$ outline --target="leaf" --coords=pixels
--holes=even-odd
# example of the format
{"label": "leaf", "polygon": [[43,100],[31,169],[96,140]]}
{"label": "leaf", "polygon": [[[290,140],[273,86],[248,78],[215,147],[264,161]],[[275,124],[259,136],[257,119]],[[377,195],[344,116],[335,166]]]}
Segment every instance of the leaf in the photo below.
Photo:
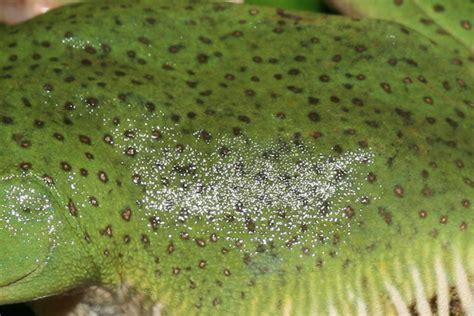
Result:
{"label": "leaf", "polygon": [[300,10],[304,10],[318,12],[327,12],[328,10],[327,6],[325,5],[324,1],[318,0],[259,0],[247,0],[244,4],[255,5],[266,5],[280,8],[285,9]]}
{"label": "leaf", "polygon": [[461,0],[439,2],[428,0],[404,0],[382,1],[363,0],[359,1],[337,0],[329,0],[329,2],[345,14],[357,17],[365,17],[383,19],[397,22],[418,31],[451,51],[456,52],[464,58],[459,62],[465,62],[472,68],[474,61],[474,21],[471,16],[474,11],[474,2]]}

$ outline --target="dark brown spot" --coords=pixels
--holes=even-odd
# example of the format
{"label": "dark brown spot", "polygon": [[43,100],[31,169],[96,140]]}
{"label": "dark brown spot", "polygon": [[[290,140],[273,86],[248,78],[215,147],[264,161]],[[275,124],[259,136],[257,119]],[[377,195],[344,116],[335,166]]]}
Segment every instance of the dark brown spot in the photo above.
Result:
{"label": "dark brown spot", "polygon": [[432,105],[434,102],[432,98],[428,96],[427,96],[423,98],[424,102],[428,104]]}
{"label": "dark brown spot", "polygon": [[78,210],[75,204],[72,199],[69,199],[68,206],[69,211],[72,216],[77,216],[78,212]]}
{"label": "dark brown spot", "polygon": [[32,168],[32,164],[28,162],[22,162],[22,164],[21,162],[19,166],[23,171],[27,171],[31,169]]}
{"label": "dark brown spot", "polygon": [[385,92],[390,93],[391,93],[392,89],[391,91],[391,87],[390,84],[384,82],[380,84],[380,85]]}
{"label": "dark brown spot", "polygon": [[63,161],[63,162],[60,163],[62,169],[67,172],[71,171],[72,169],[71,165],[68,163]]}
{"label": "dark brown spot", "polygon": [[132,214],[132,210],[128,207],[124,209],[121,213],[121,217],[126,221],[130,221]]}
{"label": "dark brown spot", "polygon": [[107,134],[103,137],[104,142],[110,145],[113,145],[114,143],[113,137],[111,135]]}
{"label": "dark brown spot", "polygon": [[141,239],[140,239],[142,243],[144,246],[148,246],[150,244],[150,240],[148,236],[144,234],[142,234]]}
{"label": "dark brown spot", "polygon": [[370,172],[367,177],[367,181],[370,183],[374,183],[377,179],[376,175],[374,173]]}
{"label": "dark brown spot", "polygon": [[317,112],[311,111],[313,112],[308,113],[308,118],[313,122],[319,122],[321,120],[320,116]]}
{"label": "dark brown spot", "polygon": [[100,231],[100,234],[104,236],[111,237],[113,236],[113,232],[112,227],[111,225],[107,225],[105,228]]}
{"label": "dark brown spot", "polygon": [[97,98],[93,97],[89,97],[85,99],[86,106],[93,107],[93,108],[97,107],[97,106],[99,102]]}
{"label": "dark brown spot", "polygon": [[461,202],[461,203],[464,208],[469,208],[470,206],[470,201],[467,199],[463,199]]}
{"label": "dark brown spot", "polygon": [[400,185],[396,185],[394,188],[394,192],[397,196],[401,198],[404,197],[404,190],[402,186]]}
{"label": "dark brown spot", "polygon": [[320,75],[319,78],[320,81],[323,82],[328,82],[330,81],[330,77],[327,75]]}
{"label": "dark brown spot", "polygon": [[200,247],[205,247],[206,245],[206,244],[205,240],[201,239],[195,239],[196,244]]}
{"label": "dark brown spot", "polygon": [[108,182],[108,178],[107,174],[103,171],[99,171],[98,173],[98,177],[101,182],[106,183]]}
{"label": "dark brown spot", "polygon": [[96,197],[91,196],[89,199],[89,201],[94,207],[98,207],[99,206],[99,202]]}
{"label": "dark brown spot", "polygon": [[444,215],[440,217],[440,223],[443,224],[447,224],[448,222],[448,216]]}
{"label": "dark brown spot", "polygon": [[470,30],[472,26],[471,25],[470,21],[466,20],[462,20],[461,23],[462,28],[464,28],[466,30]]}

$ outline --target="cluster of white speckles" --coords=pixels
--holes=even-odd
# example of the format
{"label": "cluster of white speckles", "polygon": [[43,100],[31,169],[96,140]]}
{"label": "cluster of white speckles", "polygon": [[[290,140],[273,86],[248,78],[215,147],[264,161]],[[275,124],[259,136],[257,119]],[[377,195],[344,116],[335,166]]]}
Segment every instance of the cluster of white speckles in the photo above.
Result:
{"label": "cluster of white speckles", "polygon": [[[7,186],[2,194],[2,207],[4,210],[0,215],[1,216],[0,220],[5,226],[8,229],[13,233],[22,233],[22,227],[26,227],[31,220],[38,221],[44,220],[43,216],[39,216],[36,214],[41,214],[42,212],[52,208],[52,203],[48,196],[42,193],[38,192],[33,188],[25,185],[15,185],[13,186]],[[17,224],[21,222],[21,226]]]}
{"label": "cluster of white speckles", "polygon": [[[210,144],[204,145],[204,140],[196,138],[196,143],[180,148],[176,140],[183,136],[168,128],[146,126],[137,129],[135,122],[124,121],[113,133],[115,139],[123,140],[116,143],[116,148],[122,153],[131,145],[138,153],[133,159],[131,171],[136,177],[135,183],[143,188],[143,196],[137,202],[145,213],[144,218],[155,216],[159,218],[161,227],[184,229],[199,234],[218,232],[227,239],[237,241],[242,235],[242,230],[248,230],[250,239],[264,244],[277,239],[281,241],[290,239],[304,224],[317,225],[320,233],[328,236],[334,231],[328,231],[330,224],[341,221],[345,207],[351,202],[357,201],[358,183],[363,178],[359,167],[363,164],[370,164],[373,156],[368,150],[360,150],[346,153],[337,157],[319,154],[317,148],[291,145],[281,142],[263,145],[245,138],[229,138],[214,135]],[[150,131],[154,129],[160,130],[166,139],[167,145],[151,140]],[[133,138],[124,138],[124,130],[133,131]],[[274,216],[279,213],[284,212],[284,216]],[[204,228],[197,222],[206,223]],[[315,240],[313,235],[309,239]]]}

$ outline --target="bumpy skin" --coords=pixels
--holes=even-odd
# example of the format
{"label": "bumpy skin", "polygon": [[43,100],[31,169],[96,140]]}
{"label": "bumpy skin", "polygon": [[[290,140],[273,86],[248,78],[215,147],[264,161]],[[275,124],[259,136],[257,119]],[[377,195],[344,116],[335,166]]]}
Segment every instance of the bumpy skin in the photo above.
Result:
{"label": "bumpy skin", "polygon": [[411,309],[423,310],[424,303],[442,298],[444,279],[456,294],[465,274],[474,277],[472,200],[474,190],[473,137],[474,85],[468,59],[452,64],[453,55],[414,30],[393,23],[287,12],[266,8],[218,4],[174,7],[154,3],[113,2],[74,5],[53,11],[23,25],[0,28],[0,141],[1,145],[0,220],[0,304],[25,301],[97,283],[111,289],[123,284],[168,314],[201,313],[205,314],[318,313],[389,313],[404,307],[392,293],[398,293]]}

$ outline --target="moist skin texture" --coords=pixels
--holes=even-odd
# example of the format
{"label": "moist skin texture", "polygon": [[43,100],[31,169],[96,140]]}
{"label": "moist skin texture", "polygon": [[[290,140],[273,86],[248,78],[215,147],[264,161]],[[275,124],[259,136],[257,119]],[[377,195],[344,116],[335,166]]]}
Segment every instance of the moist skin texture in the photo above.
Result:
{"label": "moist skin texture", "polygon": [[0,27],[0,162],[0,304],[27,301],[93,285],[139,298],[140,306],[149,313],[178,314],[337,314],[469,313],[474,303],[470,287],[473,274],[473,119],[472,61],[408,27],[378,20],[358,20],[248,6],[225,4],[166,6],[165,2],[113,2],[66,6],[19,26]]}

